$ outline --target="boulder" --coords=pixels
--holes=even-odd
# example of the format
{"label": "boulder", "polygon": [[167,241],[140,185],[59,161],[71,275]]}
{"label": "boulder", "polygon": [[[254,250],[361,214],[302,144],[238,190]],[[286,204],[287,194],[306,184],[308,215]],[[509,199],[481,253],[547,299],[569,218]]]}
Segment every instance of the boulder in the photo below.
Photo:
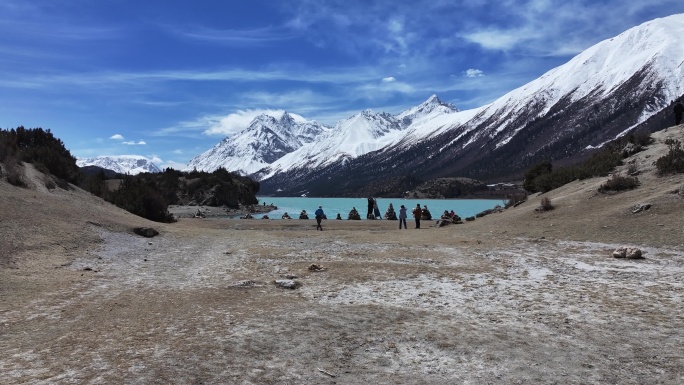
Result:
{"label": "boulder", "polygon": [[632,214],[635,214],[640,212],[645,211],[650,209],[652,205],[649,203],[640,203],[633,207],[632,212]]}
{"label": "boulder", "polygon": [[633,247],[618,247],[612,254],[614,258],[640,259],[643,258],[642,252],[639,248]]}
{"label": "boulder", "polygon": [[148,238],[151,238],[157,235],[159,235],[159,232],[155,229],[147,227],[137,227],[133,229],[134,233]]}

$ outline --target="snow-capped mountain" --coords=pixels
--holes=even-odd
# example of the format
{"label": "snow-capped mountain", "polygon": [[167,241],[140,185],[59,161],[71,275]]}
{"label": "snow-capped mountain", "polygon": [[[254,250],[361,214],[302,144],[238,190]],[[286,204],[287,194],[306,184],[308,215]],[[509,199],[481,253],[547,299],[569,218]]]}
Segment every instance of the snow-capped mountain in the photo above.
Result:
{"label": "snow-capped mountain", "polygon": [[141,173],[157,173],[161,171],[151,160],[145,157],[137,155],[122,155],[118,156],[103,156],[91,158],[81,158],[77,159],[76,163],[78,167],[94,166],[113,171],[120,174],[124,174],[135,175]]}
{"label": "snow-capped mountain", "polygon": [[227,137],[211,149],[193,158],[185,169],[186,171],[197,170],[210,172],[222,167],[228,170],[247,175],[252,174],[265,167],[289,153],[312,141],[327,130],[327,128],[315,122],[296,119],[285,111],[279,118],[265,114],[256,117],[247,128],[232,136]]}
{"label": "snow-capped mountain", "polygon": [[492,103],[472,110],[461,111],[433,96],[422,104],[395,115],[363,111],[329,129],[325,129],[309,143],[293,144],[269,158],[261,157],[261,163],[251,168],[254,177],[261,180],[262,193],[274,193],[277,189],[284,194],[307,191],[312,195],[351,194],[381,180],[408,176],[422,180],[445,176],[458,176],[491,179],[519,174],[541,160],[576,159],[588,150],[629,133],[640,130],[654,131],[671,125],[669,105],[684,94],[684,13],[648,22],[594,45],[565,64],[549,71],[537,79],[504,95]]}

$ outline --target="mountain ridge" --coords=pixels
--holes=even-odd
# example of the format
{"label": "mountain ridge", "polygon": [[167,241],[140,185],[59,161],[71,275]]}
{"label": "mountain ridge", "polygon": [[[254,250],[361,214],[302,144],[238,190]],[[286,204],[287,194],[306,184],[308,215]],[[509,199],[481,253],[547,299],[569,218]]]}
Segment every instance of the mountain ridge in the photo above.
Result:
{"label": "mountain ridge", "polygon": [[76,161],[77,166],[82,167],[93,166],[112,171],[119,174],[126,174],[135,175],[146,172],[153,173],[158,173],[162,170],[149,159],[143,156],[137,155],[119,155],[117,156],[101,156],[89,158],[78,158]]}
{"label": "mountain ridge", "polygon": [[[505,94],[490,104],[463,112],[433,95],[424,102],[395,115],[364,110],[330,127],[323,127],[311,142],[288,146],[274,146],[280,152],[272,157],[250,157],[242,153],[239,161],[253,165],[239,169],[262,182],[262,193],[294,193],[302,191],[329,195],[332,191],[349,193],[380,179],[413,176],[419,179],[460,176],[486,180],[494,180],[523,173],[524,169],[543,159],[569,162],[612,140],[641,129],[652,131],[666,127],[665,111],[673,100],[684,94],[681,80],[684,76],[684,13],[647,22],[598,43],[577,55],[564,64],[548,71],[538,78]],[[210,150],[203,154],[207,165],[230,164],[230,158]],[[274,129],[293,137],[292,128],[285,123]],[[229,137],[223,140],[240,148],[240,142]],[[338,176],[343,183],[328,187]]]}

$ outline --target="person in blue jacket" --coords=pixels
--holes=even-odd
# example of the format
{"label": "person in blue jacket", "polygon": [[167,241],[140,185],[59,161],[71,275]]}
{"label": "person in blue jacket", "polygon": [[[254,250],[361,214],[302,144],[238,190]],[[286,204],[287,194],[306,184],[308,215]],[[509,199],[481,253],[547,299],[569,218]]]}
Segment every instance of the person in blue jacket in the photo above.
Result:
{"label": "person in blue jacket", "polygon": [[406,229],[407,229],[406,221],[407,215],[407,210],[405,206],[403,205],[401,205],[401,207],[399,211],[399,229],[402,229],[402,223],[405,230]]}
{"label": "person in blue jacket", "polygon": [[322,206],[319,206],[317,210],[315,212],[315,216],[317,223],[317,230],[318,230],[322,231],[321,220],[326,217],[325,216]]}

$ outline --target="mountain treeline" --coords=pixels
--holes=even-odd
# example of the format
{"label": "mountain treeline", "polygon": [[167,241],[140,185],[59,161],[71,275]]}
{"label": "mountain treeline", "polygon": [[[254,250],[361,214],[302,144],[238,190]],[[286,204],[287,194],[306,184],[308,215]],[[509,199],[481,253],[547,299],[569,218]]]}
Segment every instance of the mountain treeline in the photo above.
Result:
{"label": "mountain treeline", "polygon": [[15,186],[27,187],[28,185],[21,166],[23,162],[30,163],[40,171],[57,179],[57,184],[50,178],[45,185],[51,189],[58,187],[69,189],[69,183],[74,184],[134,214],[154,221],[163,222],[173,221],[173,217],[168,211],[169,204],[196,204],[237,208],[241,205],[258,204],[256,196],[259,190],[259,183],[249,178],[220,169],[210,173],[193,171],[188,173],[169,169],[157,174],[117,175],[108,170],[89,167],[82,170],[76,165],[76,160],[65,147],[63,142],[47,130],[40,128],[26,128],[22,126],[13,129],[0,129],[0,176]]}
{"label": "mountain treeline", "polygon": [[545,160],[526,170],[523,187],[527,192],[547,192],[578,179],[582,180],[587,178],[608,176],[617,166],[622,165],[624,158],[639,151],[651,141],[650,135],[646,132],[639,132],[606,144],[603,149],[594,153],[577,165],[561,167],[554,169],[550,160]]}
{"label": "mountain treeline", "polygon": [[251,205],[259,203],[256,196],[259,190],[259,183],[249,178],[229,172],[222,168],[211,173],[194,171],[190,172],[183,172],[168,168],[161,173],[143,173],[135,175],[119,175],[111,176],[103,168],[96,172],[90,167],[90,175],[84,175],[79,182],[80,187],[133,213],[155,221],[166,222],[173,221],[172,215],[168,213],[168,205],[192,205],[225,206],[231,208],[238,208],[242,205]]}
{"label": "mountain treeline", "polygon": [[53,135],[49,129],[45,130],[38,128],[27,129],[20,125],[17,129],[0,130],[0,160],[5,166],[3,173],[10,183],[17,185],[26,185],[17,166],[22,162],[32,163],[39,171],[51,174],[64,182],[75,183],[79,175],[79,169],[76,164],[76,160],[66,148],[61,140]]}

